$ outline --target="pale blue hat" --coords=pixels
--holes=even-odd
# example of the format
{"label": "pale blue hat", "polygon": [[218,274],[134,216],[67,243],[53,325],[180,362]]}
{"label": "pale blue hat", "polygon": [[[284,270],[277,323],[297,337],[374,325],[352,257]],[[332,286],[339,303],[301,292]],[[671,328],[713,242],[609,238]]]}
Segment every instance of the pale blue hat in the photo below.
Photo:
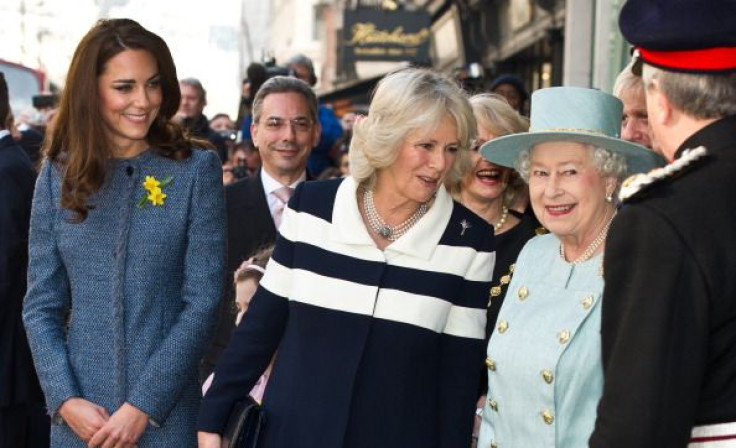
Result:
{"label": "pale blue hat", "polygon": [[628,174],[645,172],[665,164],[664,159],[658,154],[640,145],[620,139],[620,131],[623,112],[623,104],[619,99],[609,94],[593,89],[573,87],[553,87],[538,90],[532,93],[530,127],[528,132],[508,135],[493,139],[483,144],[480,150],[484,158],[498,165],[514,168],[520,153],[539,143],[554,141],[570,141],[594,145],[626,157]]}

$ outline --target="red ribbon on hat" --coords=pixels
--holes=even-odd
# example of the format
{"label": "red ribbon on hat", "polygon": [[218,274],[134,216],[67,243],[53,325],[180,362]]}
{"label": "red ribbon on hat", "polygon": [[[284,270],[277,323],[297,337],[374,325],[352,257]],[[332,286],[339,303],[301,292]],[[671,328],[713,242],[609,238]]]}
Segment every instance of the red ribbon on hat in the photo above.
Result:
{"label": "red ribbon on hat", "polygon": [[663,51],[647,50],[638,46],[640,57],[646,62],[658,67],[687,71],[698,72],[715,72],[736,70],[736,47],[720,47],[694,50],[672,51]]}

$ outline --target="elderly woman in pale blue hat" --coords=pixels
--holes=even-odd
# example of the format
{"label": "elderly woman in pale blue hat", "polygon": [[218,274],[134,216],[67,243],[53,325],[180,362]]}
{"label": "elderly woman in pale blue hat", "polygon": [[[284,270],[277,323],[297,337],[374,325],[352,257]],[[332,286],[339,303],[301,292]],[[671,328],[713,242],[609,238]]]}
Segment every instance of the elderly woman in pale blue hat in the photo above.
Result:
{"label": "elderly woman in pale blue hat", "polygon": [[619,139],[623,103],[611,95],[591,89],[558,87],[539,90],[532,95],[531,125],[528,133],[515,134],[491,140],[481,147],[482,156],[496,164],[516,168],[529,184],[531,204],[538,219],[551,233],[531,239],[519,254],[509,288],[487,348],[488,398],[482,411],[482,422],[478,447],[531,446],[586,447],[595,421],[597,403],[602,393],[603,375],[600,349],[600,299],[603,291],[602,254],[607,231],[616,212],[615,194],[624,175],[653,169],[664,161],[644,147]]}

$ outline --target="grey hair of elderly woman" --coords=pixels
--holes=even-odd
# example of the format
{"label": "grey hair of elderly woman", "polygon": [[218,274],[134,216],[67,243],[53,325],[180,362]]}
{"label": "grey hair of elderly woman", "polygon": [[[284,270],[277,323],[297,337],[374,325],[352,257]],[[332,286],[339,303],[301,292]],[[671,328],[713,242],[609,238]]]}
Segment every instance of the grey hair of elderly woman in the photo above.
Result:
{"label": "grey hair of elderly woman", "polygon": [[[600,176],[606,178],[614,178],[618,181],[614,197],[617,197],[617,193],[623,180],[627,174],[627,165],[625,157],[621,155],[600,147],[588,144],[583,144],[588,150],[592,157],[593,163]],[[527,184],[528,183],[530,174],[531,156],[530,150],[525,150],[520,153],[516,164],[516,169]]]}
{"label": "grey hair of elderly woman", "polygon": [[349,154],[351,174],[358,182],[372,185],[375,181],[377,171],[391,165],[397,157],[404,141],[412,132],[426,130],[429,134],[447,115],[452,118],[457,128],[459,146],[453,166],[448,171],[447,180],[460,180],[470,167],[469,147],[477,132],[475,119],[467,96],[453,80],[441,74],[425,69],[411,68],[390,73],[379,82],[373,95],[367,117],[355,123]]}

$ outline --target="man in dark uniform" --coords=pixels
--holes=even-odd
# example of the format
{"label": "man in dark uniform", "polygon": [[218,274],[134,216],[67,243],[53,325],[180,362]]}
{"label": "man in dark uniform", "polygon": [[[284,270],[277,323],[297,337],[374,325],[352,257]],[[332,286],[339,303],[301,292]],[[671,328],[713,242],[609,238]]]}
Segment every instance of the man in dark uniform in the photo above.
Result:
{"label": "man in dark uniform", "polygon": [[620,24],[624,37],[635,46],[642,68],[654,148],[672,162],[666,167],[626,181],[622,190],[624,205],[610,229],[604,260],[605,288],[602,313],[602,339],[605,386],[590,447],[637,447],[736,446],[736,2],[731,0],[708,4],[695,0],[628,0],[621,11]]}

